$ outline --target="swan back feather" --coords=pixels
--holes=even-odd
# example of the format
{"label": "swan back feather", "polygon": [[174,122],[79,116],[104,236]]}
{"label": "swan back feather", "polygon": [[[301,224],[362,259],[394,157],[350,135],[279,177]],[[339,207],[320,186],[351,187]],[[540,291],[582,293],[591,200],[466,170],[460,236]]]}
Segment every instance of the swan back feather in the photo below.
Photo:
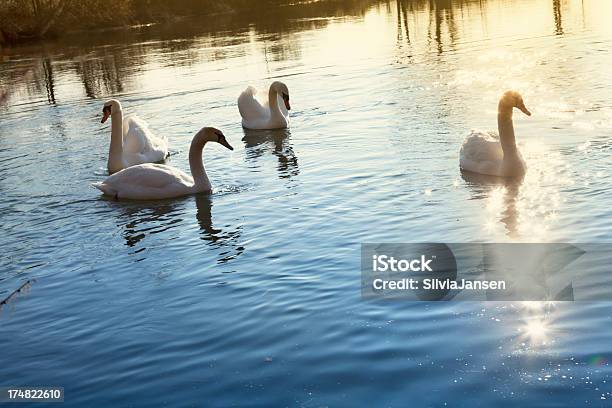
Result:
{"label": "swan back feather", "polygon": [[251,124],[263,120],[269,119],[270,115],[270,110],[268,100],[260,101],[257,97],[257,90],[252,86],[248,86],[240,95],[238,99],[238,106],[240,114],[242,118],[243,124]]}
{"label": "swan back feather", "polygon": [[[248,129],[274,129],[287,128],[289,124],[289,117],[288,110],[285,103],[289,103],[288,89],[286,85],[277,81],[270,86],[266,100],[253,86],[248,86],[240,95],[237,102],[239,111],[242,118],[242,126]],[[285,102],[281,93],[286,95],[288,101]]]}
{"label": "swan back feather", "polygon": [[203,165],[202,156],[204,146],[208,141],[213,141],[223,145],[232,151],[233,149],[219,129],[204,127],[193,138],[189,153],[189,160],[192,176],[174,167],[163,164],[148,163],[131,166],[107,177],[104,181],[91,184],[105,194],[120,199],[131,199],[140,200],[172,198],[202,192],[211,192],[212,188]]}
{"label": "swan back feather", "polygon": [[161,164],[146,163],[129,167],[118,172],[110,176],[102,182],[92,184],[105,194],[120,199],[137,199],[141,200],[152,199],[161,199],[174,197],[191,193],[194,185],[193,178],[182,171],[173,167]]}
{"label": "swan back feather", "polygon": [[488,132],[477,130],[472,130],[466,137],[460,151],[460,169],[483,174],[498,175],[498,169],[503,159],[503,153],[498,134],[492,130]]}
{"label": "swan back feather", "polygon": [[168,156],[168,141],[165,136],[161,137],[156,136],[149,128],[147,124],[143,120],[136,116],[130,116],[125,119],[123,124],[124,134],[124,142],[123,147],[125,155],[141,155],[141,163],[146,162],[157,162],[162,161]]}
{"label": "swan back feather", "polygon": [[111,100],[105,103],[103,112],[104,114],[103,123],[109,115],[112,122],[118,122],[118,124],[111,126],[111,147],[109,150],[109,156],[108,165],[110,173],[138,164],[163,161],[168,155],[168,141],[166,137],[159,137],[152,133],[147,124],[142,120],[135,116],[124,118],[122,108],[120,102],[116,100]]}

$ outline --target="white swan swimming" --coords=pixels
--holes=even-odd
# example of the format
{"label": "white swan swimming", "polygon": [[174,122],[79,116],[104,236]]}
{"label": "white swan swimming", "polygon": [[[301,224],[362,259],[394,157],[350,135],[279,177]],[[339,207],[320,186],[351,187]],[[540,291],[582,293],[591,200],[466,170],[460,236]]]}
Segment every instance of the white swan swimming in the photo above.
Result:
{"label": "white swan swimming", "polygon": [[512,119],[513,108],[517,108],[530,117],[530,111],[526,108],[521,95],[515,91],[506,91],[498,103],[498,133],[472,130],[464,141],[460,151],[460,169],[487,175],[506,177],[518,177],[523,176],[526,170],[526,165],[516,145],[515,137]]}
{"label": "white swan swimming", "polygon": [[[250,86],[242,92],[238,99],[238,106],[242,119],[242,127],[249,129],[276,129],[287,128],[289,125],[289,117],[288,112],[290,108],[288,87],[282,82],[276,81],[271,84],[268,93],[268,100],[262,103],[256,97],[257,91],[254,87]],[[279,103],[279,99],[282,99],[283,104]]]}
{"label": "white swan swimming", "polygon": [[193,138],[189,152],[189,160],[192,177],[177,168],[162,164],[142,164],[129,167],[110,176],[102,182],[91,184],[107,195],[112,196],[116,199],[127,199],[142,200],[165,199],[205,192],[212,193],[212,188],[203,165],[202,156],[204,145],[208,142],[217,142],[229,149],[234,150],[220,130],[209,127],[204,127]]}
{"label": "white swan swimming", "polygon": [[108,164],[108,170],[111,174],[131,166],[139,164],[163,161],[168,156],[168,142],[166,137],[157,137],[149,130],[147,125],[141,120],[136,117],[131,117],[123,118],[123,114],[122,107],[119,101],[115,99],[111,99],[104,104],[101,123],[105,123],[109,116],[111,117],[111,141],[109,149]]}

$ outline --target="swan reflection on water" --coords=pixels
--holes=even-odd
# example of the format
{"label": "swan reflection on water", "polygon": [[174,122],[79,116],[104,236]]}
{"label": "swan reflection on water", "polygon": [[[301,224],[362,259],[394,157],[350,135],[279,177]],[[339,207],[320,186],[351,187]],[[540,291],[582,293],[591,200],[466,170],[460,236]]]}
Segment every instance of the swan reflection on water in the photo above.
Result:
{"label": "swan reflection on water", "polygon": [[[118,202],[103,196],[100,199],[108,202],[111,207],[115,208],[119,211],[118,222],[118,226],[124,229],[123,236],[128,247],[136,247],[147,235],[154,234],[166,231],[172,228],[176,224],[181,223],[183,219],[174,215],[178,210],[178,205],[181,201],[173,200],[167,200],[148,202]],[[141,252],[141,248],[136,252]]]}
{"label": "swan reflection on water", "polygon": [[194,197],[197,208],[196,217],[200,230],[201,239],[210,243],[210,245],[216,248],[222,249],[217,260],[218,263],[225,263],[236,258],[244,252],[245,248],[238,242],[241,236],[242,230],[242,225],[231,229],[227,224],[225,230],[213,226],[212,212],[213,198],[211,195],[199,194]]}
{"label": "swan reflection on water", "polygon": [[461,177],[467,184],[473,195],[473,199],[484,199],[486,213],[483,222],[485,230],[493,232],[500,221],[505,228],[505,235],[512,239],[529,239],[533,241],[550,241],[549,233],[551,224],[557,221],[563,203],[562,188],[574,184],[559,152],[552,152],[542,145],[534,142],[525,144],[522,148],[527,162],[527,172],[523,177],[513,178],[496,177],[461,171]]}
{"label": "swan reflection on water", "polygon": [[265,130],[251,130],[244,128],[243,129],[245,135],[242,140],[245,144],[246,154],[247,161],[254,161],[263,156],[268,152],[277,157],[278,161],[277,169],[279,178],[290,178],[299,175],[298,159],[290,142],[291,133],[289,129]]}
{"label": "swan reflection on water", "polygon": [[[507,235],[511,238],[517,238],[519,235],[519,214],[517,208],[517,201],[520,187],[523,183],[524,177],[508,178],[486,175],[467,171],[461,171],[461,176],[468,184],[472,189],[476,198],[485,198],[487,202],[487,211],[504,224]],[[490,229],[495,229],[494,221],[489,219],[485,224],[485,228]]]}
{"label": "swan reflection on water", "polygon": [[[238,243],[241,236],[242,226],[232,228],[226,224],[223,229],[213,225],[212,207],[213,203],[213,196],[208,194],[199,194],[194,196],[195,201],[190,199],[176,199],[146,202],[128,201],[118,202],[108,198],[101,198],[119,212],[117,225],[122,228],[126,246],[135,249],[134,254],[142,253],[146,248],[142,245],[145,238],[161,233],[169,233],[176,227],[188,220],[187,213],[193,209],[194,203],[196,208],[195,216],[201,240],[206,242],[213,248],[221,251],[216,255],[218,263],[224,263],[235,258],[244,252],[244,247]],[[163,235],[161,239],[168,239],[169,237]]]}

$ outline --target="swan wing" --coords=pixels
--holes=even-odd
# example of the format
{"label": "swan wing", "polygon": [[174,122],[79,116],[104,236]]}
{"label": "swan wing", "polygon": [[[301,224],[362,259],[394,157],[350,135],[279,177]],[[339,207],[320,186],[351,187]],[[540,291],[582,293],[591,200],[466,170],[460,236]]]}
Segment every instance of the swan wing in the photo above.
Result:
{"label": "swan wing", "polygon": [[110,176],[100,183],[94,183],[93,186],[99,189],[105,194],[118,198],[141,199],[156,199],[167,198],[190,194],[193,188],[194,184],[192,177],[180,170],[167,165],[147,163],[126,168]]}
{"label": "swan wing", "polygon": [[499,139],[496,133],[494,132],[471,131],[464,140],[460,153],[462,158],[468,158],[473,160],[488,161],[501,161],[503,158],[503,153]]}
{"label": "swan wing", "polygon": [[466,137],[460,151],[460,167],[464,170],[485,174],[491,174],[495,175],[498,173],[503,160],[503,153],[499,139],[499,137],[496,132],[485,132],[477,130],[472,130]]}
{"label": "swan wing", "polygon": [[267,120],[270,116],[270,110],[268,102],[266,101],[262,103],[256,98],[257,90],[250,85],[246,90],[241,93],[238,99],[238,106],[240,114],[243,120],[243,124],[247,124],[258,121]]}
{"label": "swan wing", "polygon": [[168,154],[168,142],[166,137],[159,137],[151,132],[146,122],[135,116],[132,116],[125,119],[123,124],[124,140],[123,150],[126,157],[127,161],[134,164],[152,162],[156,162],[164,160]]}

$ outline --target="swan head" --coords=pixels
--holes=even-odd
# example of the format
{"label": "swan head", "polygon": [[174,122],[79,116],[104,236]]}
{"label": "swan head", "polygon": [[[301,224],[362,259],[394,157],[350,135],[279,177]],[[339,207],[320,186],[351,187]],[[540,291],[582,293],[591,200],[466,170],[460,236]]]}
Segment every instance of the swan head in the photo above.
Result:
{"label": "swan head", "polygon": [[204,143],[209,142],[217,142],[225,147],[230,150],[235,150],[228,142],[224,134],[218,129],[211,127],[206,127],[201,129],[195,137],[193,141],[197,141],[203,145]]}
{"label": "swan head", "polygon": [[511,116],[512,108],[516,108],[518,109],[528,116],[531,116],[531,112],[527,109],[524,103],[522,95],[516,91],[509,90],[505,92],[502,96],[499,102],[499,112],[509,112]]}
{"label": "swan head", "polygon": [[103,108],[102,113],[103,111],[103,116],[101,120],[101,123],[105,123],[109,116],[113,115],[112,114],[120,112],[122,109],[121,105],[119,101],[115,99],[112,99],[106,102],[105,101]]}
{"label": "swan head", "polygon": [[271,88],[275,90],[282,98],[284,102],[286,109],[289,110],[291,109],[290,104],[289,91],[287,85],[282,82],[278,81],[272,83]]}

